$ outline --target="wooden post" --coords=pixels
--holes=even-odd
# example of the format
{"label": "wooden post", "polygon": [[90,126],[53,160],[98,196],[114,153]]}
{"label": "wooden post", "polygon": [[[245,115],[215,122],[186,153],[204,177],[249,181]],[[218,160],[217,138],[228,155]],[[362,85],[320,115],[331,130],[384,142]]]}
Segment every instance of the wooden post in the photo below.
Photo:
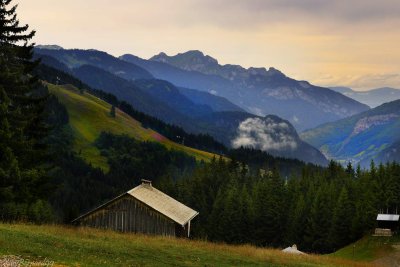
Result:
{"label": "wooden post", "polygon": [[188,224],[188,234],[187,235],[189,239],[190,236],[190,231],[191,221],[189,221]]}

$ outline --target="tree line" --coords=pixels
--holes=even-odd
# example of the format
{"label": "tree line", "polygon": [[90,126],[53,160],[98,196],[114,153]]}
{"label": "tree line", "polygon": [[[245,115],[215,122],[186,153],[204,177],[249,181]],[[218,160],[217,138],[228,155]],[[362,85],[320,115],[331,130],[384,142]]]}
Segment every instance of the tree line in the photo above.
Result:
{"label": "tree line", "polygon": [[271,246],[280,247],[297,244],[300,249],[311,252],[322,253],[332,252],[360,238],[374,228],[377,212],[396,212],[400,204],[400,165],[396,163],[376,166],[372,161],[370,170],[361,170],[358,166],[355,171],[350,163],[346,168],[333,161],[325,169],[305,166],[300,175],[293,176],[289,179],[280,175],[277,166],[265,171],[250,171],[245,165],[235,161],[228,161],[214,159],[211,163],[197,168],[191,175],[175,181],[166,175],[159,183],[160,188],[201,213],[193,223],[193,235],[197,238],[230,243],[249,243],[261,246]]}

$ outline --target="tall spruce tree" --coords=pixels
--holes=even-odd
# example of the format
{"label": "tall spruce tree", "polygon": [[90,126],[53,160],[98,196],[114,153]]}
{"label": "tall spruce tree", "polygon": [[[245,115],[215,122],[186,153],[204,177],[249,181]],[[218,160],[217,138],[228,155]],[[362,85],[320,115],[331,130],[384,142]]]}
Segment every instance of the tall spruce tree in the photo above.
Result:
{"label": "tall spruce tree", "polygon": [[311,207],[310,214],[308,218],[308,222],[305,229],[305,241],[312,250],[316,252],[329,252],[328,236],[331,225],[331,210],[332,210],[330,201],[332,192],[331,188],[328,186],[320,186],[316,194],[313,202]]}
{"label": "tall spruce tree", "polygon": [[110,116],[113,118],[117,117],[116,116],[116,109],[114,105],[112,105],[110,111]]}
{"label": "tall spruce tree", "polygon": [[48,214],[48,206],[39,199],[46,194],[44,187],[46,183],[44,173],[40,167],[40,159],[43,159],[43,148],[40,142],[45,133],[41,115],[46,97],[46,93],[38,93],[40,85],[35,77],[30,74],[38,63],[32,61],[33,47],[34,43],[30,43],[36,31],[30,31],[28,25],[20,26],[16,13],[17,5],[11,5],[12,0],[0,0],[0,127],[0,219],[7,220],[13,220],[35,218],[41,218],[40,214],[44,208]]}
{"label": "tall spruce tree", "polygon": [[330,244],[333,249],[336,250],[344,246],[349,239],[352,233],[352,220],[354,212],[352,207],[353,207],[348,195],[346,188],[342,188],[337,202],[333,212],[332,225],[329,238]]}

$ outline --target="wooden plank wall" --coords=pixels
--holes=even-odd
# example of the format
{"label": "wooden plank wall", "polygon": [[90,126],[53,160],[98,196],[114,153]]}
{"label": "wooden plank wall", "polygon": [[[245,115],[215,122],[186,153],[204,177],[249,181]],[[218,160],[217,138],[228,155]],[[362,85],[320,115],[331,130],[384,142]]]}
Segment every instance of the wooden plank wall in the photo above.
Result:
{"label": "wooden plank wall", "polygon": [[151,234],[169,236],[175,236],[175,222],[158,212],[150,208],[134,198],[128,196],[117,200],[103,208],[92,213],[81,219],[80,224],[83,226],[87,226],[99,228],[110,229],[123,232],[129,232]]}

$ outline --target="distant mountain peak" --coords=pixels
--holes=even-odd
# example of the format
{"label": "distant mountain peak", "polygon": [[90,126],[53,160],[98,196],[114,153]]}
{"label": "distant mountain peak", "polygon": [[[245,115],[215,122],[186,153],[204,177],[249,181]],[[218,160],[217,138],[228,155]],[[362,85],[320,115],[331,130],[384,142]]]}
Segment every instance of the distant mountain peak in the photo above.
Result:
{"label": "distant mountain peak", "polygon": [[331,87],[331,89],[351,98],[352,98],[373,108],[385,103],[400,99],[400,90],[395,88],[387,87],[372,89],[364,91],[357,91],[347,87]]}
{"label": "distant mountain peak", "polygon": [[380,87],[382,88],[371,89],[370,91],[374,90],[379,91],[386,91],[391,93],[393,92],[400,91],[400,89],[396,88],[388,87]]}
{"label": "distant mountain peak", "polygon": [[176,54],[175,56],[168,56],[166,53],[162,52],[157,55],[149,59],[155,61],[163,62],[189,70],[199,71],[199,69],[218,66],[218,61],[210,56],[206,55],[202,52],[198,50],[190,50],[185,52]]}
{"label": "distant mountain peak", "polygon": [[178,56],[185,57],[189,57],[193,62],[198,63],[207,64],[218,65],[218,61],[214,58],[210,56],[206,55],[202,52],[198,50],[190,50],[186,52],[181,54],[178,54]]}
{"label": "distant mountain peak", "polygon": [[56,50],[63,50],[64,48],[58,45],[36,45],[35,48],[40,49]]}
{"label": "distant mountain peak", "polygon": [[167,62],[169,56],[165,53],[164,52],[160,52],[160,53],[150,58],[150,60],[163,62]]}
{"label": "distant mountain peak", "polygon": [[270,76],[274,76],[279,75],[277,76],[282,76],[286,77],[286,75],[284,73],[277,69],[273,67],[270,67],[267,72],[266,74]]}
{"label": "distant mountain peak", "polygon": [[247,69],[239,65],[231,64],[227,64],[223,65],[219,64],[218,60],[208,55],[205,55],[201,50],[190,50],[185,52],[177,54],[173,56],[168,56],[166,53],[162,52],[149,59],[152,61],[156,61],[166,63],[184,70],[191,71],[195,71],[210,75],[219,75],[229,80],[246,79],[249,75],[258,76],[281,77],[286,77],[286,75],[276,68],[270,67],[268,70],[263,67],[258,68],[254,67],[250,67]]}
{"label": "distant mountain peak", "polygon": [[179,54],[184,55],[190,55],[203,57],[205,56],[203,52],[199,50],[188,50],[187,52],[181,53]]}
{"label": "distant mountain peak", "polygon": [[267,75],[267,71],[265,67],[259,67],[261,68],[253,67],[249,67],[248,70],[252,75]]}

